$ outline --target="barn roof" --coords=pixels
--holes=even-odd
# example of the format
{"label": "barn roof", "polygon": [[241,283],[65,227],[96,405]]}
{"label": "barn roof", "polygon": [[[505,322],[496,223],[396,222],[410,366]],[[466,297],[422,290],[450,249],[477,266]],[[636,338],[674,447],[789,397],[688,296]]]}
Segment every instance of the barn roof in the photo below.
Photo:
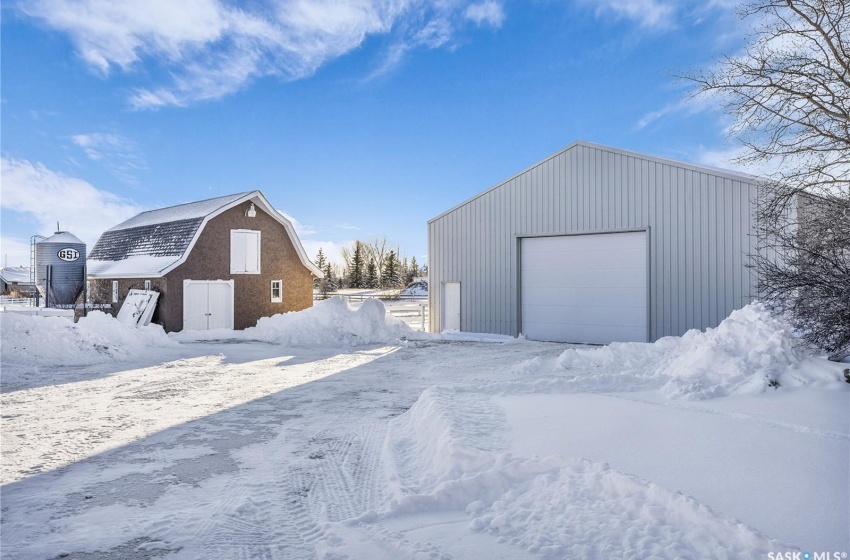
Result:
{"label": "barn roof", "polygon": [[279,212],[270,205],[260,191],[250,191],[143,212],[109,229],[102,235],[88,255],[88,275],[94,277],[161,277],[184,262],[208,220],[228,209],[246,201],[252,201],[284,226],[303,264],[315,275],[321,278],[323,274],[307,257],[291,223]]}

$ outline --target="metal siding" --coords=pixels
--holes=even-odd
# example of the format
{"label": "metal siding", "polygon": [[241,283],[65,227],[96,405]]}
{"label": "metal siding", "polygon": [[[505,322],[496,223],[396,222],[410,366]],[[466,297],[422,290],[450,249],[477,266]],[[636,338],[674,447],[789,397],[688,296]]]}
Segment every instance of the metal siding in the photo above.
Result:
{"label": "metal siding", "polygon": [[568,233],[649,227],[649,307],[651,339],[682,334],[688,329],[714,327],[731,311],[750,302],[755,291],[755,279],[746,265],[752,249],[752,209],[756,188],[754,184],[690,167],[577,144],[433,220],[429,225],[429,247],[431,326],[435,331],[441,323],[441,282],[456,281],[461,282],[462,330],[516,335],[521,327],[518,296],[519,252],[517,238],[527,235]]}

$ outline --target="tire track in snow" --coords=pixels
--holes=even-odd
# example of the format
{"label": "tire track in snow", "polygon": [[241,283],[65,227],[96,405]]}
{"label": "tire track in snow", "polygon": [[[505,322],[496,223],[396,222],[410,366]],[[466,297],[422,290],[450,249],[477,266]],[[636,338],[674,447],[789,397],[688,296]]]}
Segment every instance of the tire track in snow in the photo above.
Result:
{"label": "tire track in snow", "polygon": [[382,497],[379,483],[381,459],[381,450],[386,432],[386,425],[377,423],[362,427],[341,439],[337,445],[328,447],[326,454],[319,458],[315,451],[311,456],[316,458],[317,476],[313,497],[316,503],[326,505],[326,521],[338,521],[355,517],[378,505]]}
{"label": "tire track in snow", "polygon": [[343,420],[332,414],[320,425],[301,433],[296,429],[282,441],[292,459],[291,464],[284,469],[274,469],[271,480],[267,479],[261,484],[240,480],[229,485],[224,492],[216,496],[215,507],[198,527],[193,540],[202,544],[204,556],[212,558],[314,558],[316,544],[325,537],[323,523],[356,517],[381,502],[380,483],[381,454],[386,428],[385,424],[378,423],[362,426],[340,437],[335,437],[335,428]]}

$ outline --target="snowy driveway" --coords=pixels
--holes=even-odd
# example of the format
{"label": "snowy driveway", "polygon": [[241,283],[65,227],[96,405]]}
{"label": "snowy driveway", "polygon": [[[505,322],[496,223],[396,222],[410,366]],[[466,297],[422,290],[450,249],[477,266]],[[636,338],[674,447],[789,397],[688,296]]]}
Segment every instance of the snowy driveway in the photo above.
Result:
{"label": "snowy driveway", "polygon": [[[2,558],[327,558],[605,558],[619,556],[766,558],[766,551],[813,546],[839,550],[848,540],[846,457],[850,454],[847,392],[776,391],[741,399],[711,399],[711,406],[663,399],[655,392],[614,396],[571,394],[548,384],[543,363],[554,360],[565,348],[555,344],[422,341],[393,345],[308,349],[244,341],[188,344],[157,350],[145,361],[63,369],[3,370]],[[728,484],[705,484],[715,463],[698,467],[697,462],[728,443],[736,456],[726,462]],[[813,536],[783,517],[798,511],[820,532]],[[774,467],[793,446],[808,456],[777,471]],[[777,487],[770,503],[758,505],[746,496],[747,484],[761,498]],[[673,437],[685,428],[703,438]],[[749,433],[763,444],[748,452]],[[673,456],[663,461],[651,460],[659,451]],[[804,481],[812,488],[796,492],[791,491]],[[805,470],[806,462],[817,464],[816,474]],[[736,480],[737,466],[748,479]]]}
{"label": "snowy driveway", "polygon": [[[168,550],[182,549],[179,556],[190,558],[308,558],[322,535],[321,522],[351,518],[381,504],[380,459],[387,420],[407,410],[427,386],[442,383],[477,383],[511,378],[510,366],[541,354],[556,355],[563,347],[548,344],[410,343],[404,346],[374,346],[342,349],[287,349],[266,343],[185,344],[175,350],[159,351],[159,363],[122,364],[72,368],[30,376],[3,374],[20,382],[3,385],[3,558],[52,558],[67,552],[74,558],[156,557]],[[92,556],[74,553],[101,550]]]}

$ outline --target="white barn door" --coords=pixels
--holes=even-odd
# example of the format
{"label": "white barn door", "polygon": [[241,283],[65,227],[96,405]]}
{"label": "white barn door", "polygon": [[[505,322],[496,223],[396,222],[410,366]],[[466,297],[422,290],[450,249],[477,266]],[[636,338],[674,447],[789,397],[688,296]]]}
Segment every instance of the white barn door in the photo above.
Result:
{"label": "white barn door", "polygon": [[459,331],[461,326],[461,321],[460,282],[447,282],[443,284],[443,304],[442,315],[443,331],[452,330]]}
{"label": "white barn door", "polygon": [[233,281],[204,281],[184,280],[184,320],[183,329],[189,330],[232,329],[234,312],[233,287]]}
{"label": "white barn door", "polygon": [[521,240],[521,330],[529,340],[602,344],[613,342],[644,342],[648,340],[647,232],[631,232],[527,238]]}
{"label": "white barn door", "polygon": [[210,282],[208,285],[209,292],[208,303],[208,329],[233,329],[233,288],[232,283],[218,282]]}

